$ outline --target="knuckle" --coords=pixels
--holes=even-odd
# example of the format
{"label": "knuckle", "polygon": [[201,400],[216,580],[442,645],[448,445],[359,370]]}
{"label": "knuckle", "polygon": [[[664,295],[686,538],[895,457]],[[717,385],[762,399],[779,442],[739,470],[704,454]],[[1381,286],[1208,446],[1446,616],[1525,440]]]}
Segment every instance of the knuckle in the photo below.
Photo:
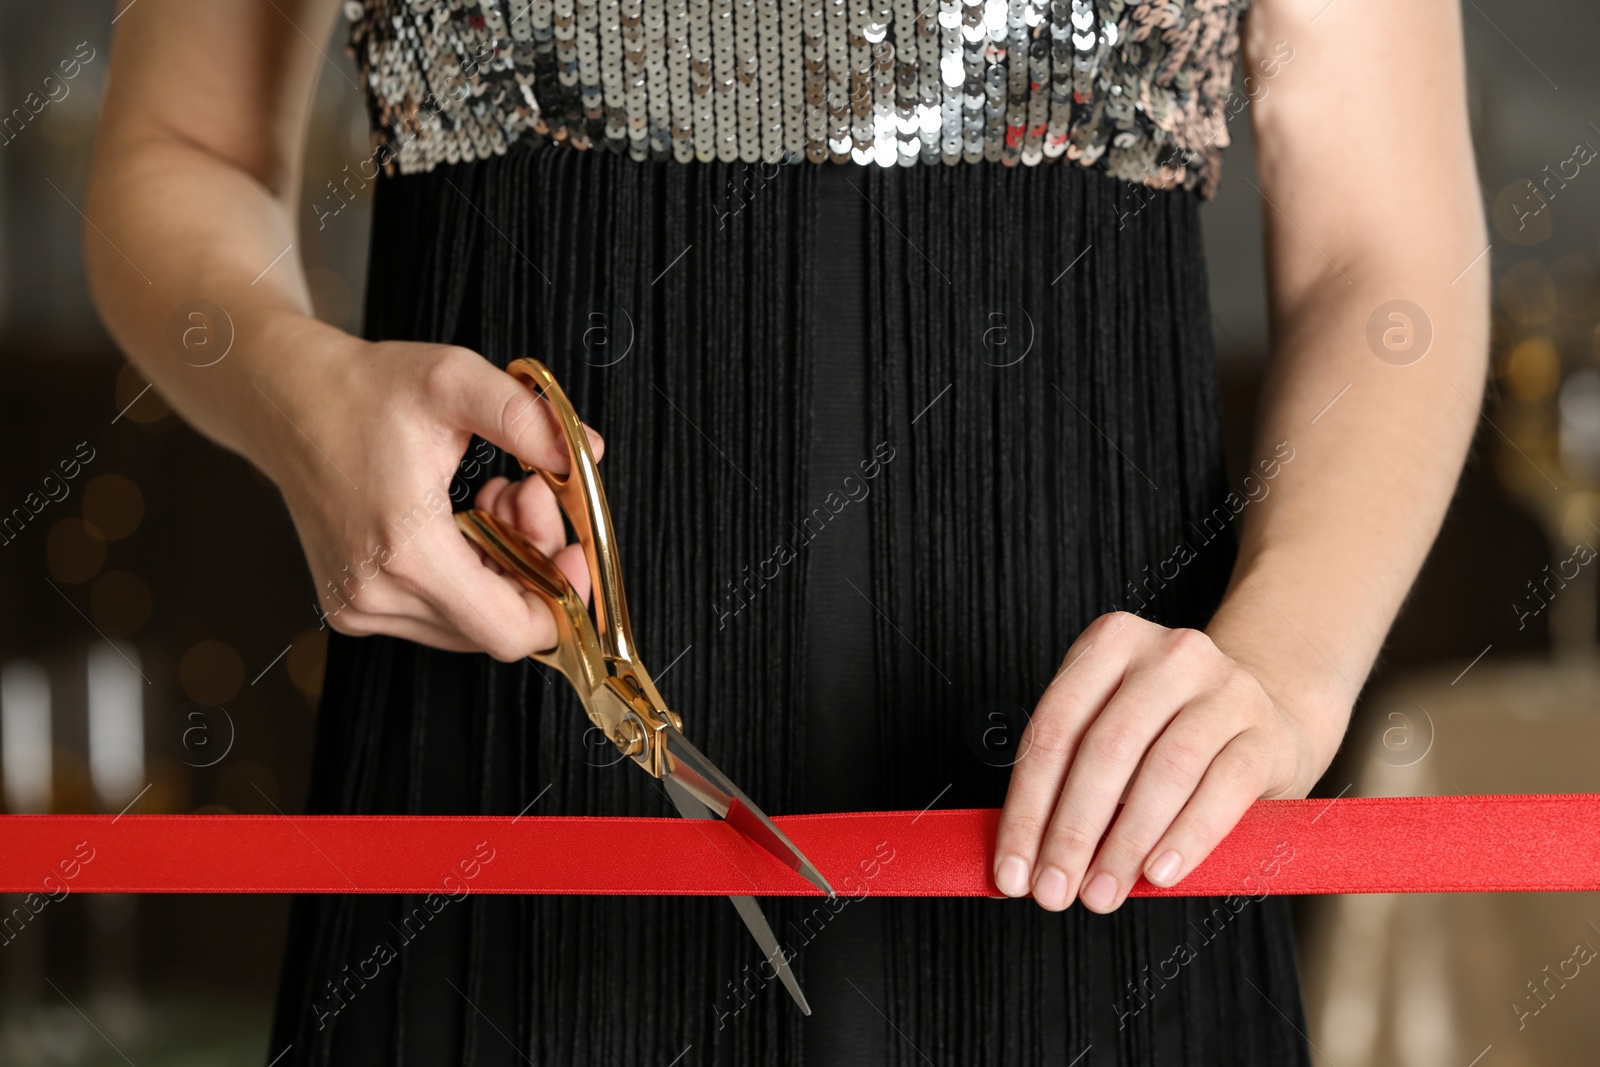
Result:
{"label": "knuckle", "polygon": [[1045,821],[1038,814],[1030,812],[1013,812],[1007,811],[1004,815],[996,838],[1001,844],[1000,851],[1005,851],[1004,845],[1010,845],[1014,847],[1026,846],[1029,852],[1038,843],[1045,829]]}
{"label": "knuckle", "polygon": [[501,405],[497,418],[497,427],[501,439],[511,445],[519,452],[523,452],[530,441],[535,424],[528,410],[533,402],[532,396],[521,390],[507,392]]}
{"label": "knuckle", "polygon": [[370,636],[380,632],[379,622],[381,617],[357,607],[352,600],[347,600],[343,608],[337,608],[325,618],[330,629],[347,636],[360,637]]}
{"label": "knuckle", "polygon": [[340,595],[347,607],[357,613],[372,615],[383,614],[380,599],[372,581],[347,581],[341,586]]}
{"label": "knuckle", "polygon": [[337,610],[325,616],[325,621],[331,630],[347,636],[364,636],[364,632],[346,610]]}
{"label": "knuckle", "polygon": [[1127,630],[1139,618],[1128,611],[1117,610],[1097,617],[1088,627],[1087,632],[1097,641],[1111,639]]}
{"label": "knuckle", "polygon": [[1208,755],[1191,739],[1168,736],[1151,755],[1158,773],[1171,781],[1191,781],[1198,778],[1204,769]]}
{"label": "knuckle", "polygon": [[1230,749],[1220,754],[1213,763],[1213,769],[1222,783],[1234,789],[1256,791],[1264,780],[1263,769],[1259,762],[1248,754]]}
{"label": "knuckle", "polygon": [[431,396],[448,395],[457,382],[465,349],[449,345],[431,347],[423,356],[420,375],[422,388]]}
{"label": "knuckle", "polygon": [[1036,753],[1043,758],[1063,757],[1072,749],[1072,733],[1057,716],[1044,715],[1031,720],[1021,742],[1020,750],[1022,754],[1018,761]]}
{"label": "knuckle", "polygon": [[1075,818],[1059,821],[1051,827],[1046,844],[1047,850],[1053,854],[1077,857],[1089,853],[1098,842],[1099,835]]}
{"label": "knuckle", "polygon": [[1102,721],[1093,728],[1085,741],[1084,746],[1091,758],[1117,765],[1129,764],[1141,756],[1143,747],[1132,726],[1124,723]]}
{"label": "knuckle", "polygon": [[1199,662],[1210,658],[1217,650],[1209,637],[1200,630],[1189,628],[1179,628],[1172,631],[1168,645],[1169,654],[1188,662]]}
{"label": "knuckle", "polygon": [[534,624],[534,639],[531,645],[531,650],[523,653],[530,656],[533,652],[553,649],[559,643],[560,635],[555,619],[549,617],[547,612],[546,619]]}
{"label": "knuckle", "polygon": [[527,655],[531,647],[524,626],[514,625],[508,614],[487,604],[451,600],[438,603],[438,609],[446,627],[460,634],[469,644],[495,660],[505,663],[515,662]]}
{"label": "knuckle", "polygon": [[453,623],[460,631],[478,644],[485,654],[498,661],[506,663],[516,662],[526,656],[527,650],[521,646],[508,634],[501,629],[492,625],[484,625],[485,620],[474,619],[470,620],[460,619]]}
{"label": "knuckle", "polygon": [[1243,667],[1234,667],[1219,684],[1218,690],[1231,706],[1252,713],[1275,713],[1273,702],[1255,676]]}
{"label": "knuckle", "polygon": [[489,644],[485,649],[486,653],[499,662],[508,663],[516,662],[524,657],[524,652],[508,642],[497,639]]}

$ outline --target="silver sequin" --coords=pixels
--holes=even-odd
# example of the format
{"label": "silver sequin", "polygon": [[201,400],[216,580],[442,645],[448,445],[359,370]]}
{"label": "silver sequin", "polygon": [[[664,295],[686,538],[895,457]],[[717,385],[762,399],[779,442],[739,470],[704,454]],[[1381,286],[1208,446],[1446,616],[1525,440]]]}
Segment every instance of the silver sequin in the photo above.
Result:
{"label": "silver sequin", "polygon": [[885,166],[986,161],[1028,165],[1063,159],[1153,187],[1214,190],[1227,133],[1225,110],[1244,0],[499,0],[346,0],[352,52],[363,73],[381,163],[407,174],[502,153],[516,141],[552,139],[575,148],[623,152],[638,160],[784,162],[800,159]]}

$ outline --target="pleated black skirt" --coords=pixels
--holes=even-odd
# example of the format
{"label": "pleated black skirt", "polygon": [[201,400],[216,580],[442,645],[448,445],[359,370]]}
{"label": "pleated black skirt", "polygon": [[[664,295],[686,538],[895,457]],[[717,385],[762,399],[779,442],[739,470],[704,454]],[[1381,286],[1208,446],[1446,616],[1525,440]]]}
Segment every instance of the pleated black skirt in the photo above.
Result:
{"label": "pleated black skirt", "polygon": [[[1098,614],[1123,607],[1169,625],[1203,625],[1225,586],[1234,543],[1194,525],[1226,495],[1196,199],[1189,193],[1148,191],[1068,164],[1033,168],[647,164],[548,145],[379,183],[366,322],[370,338],[468,344],[499,365],[528,354],[546,361],[609,446],[603,463],[640,650],[693,739],[771,813],[999,805],[1025,719],[1078,631]],[[808,1019],[758,969],[761,954],[722,898],[599,898],[331,896],[295,900],[271,1047],[288,1064],[1070,1065],[1309,1064],[1288,908],[1280,898],[1132,900],[1112,916],[1046,913],[1027,901],[877,899],[870,880],[895,853],[889,838],[853,872],[833,872],[841,901],[765,900],[814,1008]],[[307,811],[434,814],[672,814],[654,782],[597,741],[562,680],[533,666],[336,633],[331,639]],[[461,507],[488,476],[518,473],[512,460],[475,447],[452,493]],[[1185,543],[1195,556],[1175,577],[1151,584],[1147,571]]]}

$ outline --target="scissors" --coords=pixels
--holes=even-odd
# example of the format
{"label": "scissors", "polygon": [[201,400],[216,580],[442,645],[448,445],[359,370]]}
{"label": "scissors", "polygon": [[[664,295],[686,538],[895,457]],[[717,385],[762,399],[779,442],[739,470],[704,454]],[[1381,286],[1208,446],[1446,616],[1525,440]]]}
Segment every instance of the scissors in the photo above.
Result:
{"label": "scissors", "polygon": [[[542,599],[554,616],[559,638],[555,647],[528,657],[558,670],[575,689],[591,722],[622,752],[659,781],[681,815],[692,820],[719,817],[804,877],[832,899],[836,894],[818,869],[734,783],[684,738],[682,718],[667,706],[636,654],[612,524],[604,490],[587,436],[565,392],[542,362],[525,358],[511,362],[506,371],[536,394],[542,392],[560,420],[571,466],[564,476],[523,463],[523,471],[537,471],[553,491],[583,547],[591,578],[594,619],[562,571],[516,530],[486,511],[474,509],[455,514],[462,532],[510,576]],[[801,1010],[809,1016],[810,1008],[767,920],[752,896],[729,896],[731,902]]]}

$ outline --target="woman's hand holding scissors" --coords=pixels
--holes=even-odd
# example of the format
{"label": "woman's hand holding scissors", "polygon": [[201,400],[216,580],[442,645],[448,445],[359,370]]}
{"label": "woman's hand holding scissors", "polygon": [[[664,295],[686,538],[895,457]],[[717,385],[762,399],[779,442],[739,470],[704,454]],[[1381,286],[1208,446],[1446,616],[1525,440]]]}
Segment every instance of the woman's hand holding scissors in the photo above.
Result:
{"label": "woman's hand holding scissors", "polygon": [[[474,434],[506,453],[559,474],[567,469],[566,449],[548,405],[480,355],[460,347],[406,342],[368,343],[340,334],[338,344],[350,349],[327,361],[340,380],[320,382],[317,392],[274,396],[286,419],[270,474],[284,494],[312,572],[327,625],[353,635],[387,634],[454,651],[484,651],[507,663],[554,645],[557,634],[548,608],[484,560],[461,535],[451,517],[450,487]],[[539,477],[509,482],[497,477],[482,488],[475,503],[516,527],[559,565],[580,594],[586,598],[590,579],[580,545],[569,545],[553,493]],[[591,428],[590,443],[598,457],[603,444]]]}

